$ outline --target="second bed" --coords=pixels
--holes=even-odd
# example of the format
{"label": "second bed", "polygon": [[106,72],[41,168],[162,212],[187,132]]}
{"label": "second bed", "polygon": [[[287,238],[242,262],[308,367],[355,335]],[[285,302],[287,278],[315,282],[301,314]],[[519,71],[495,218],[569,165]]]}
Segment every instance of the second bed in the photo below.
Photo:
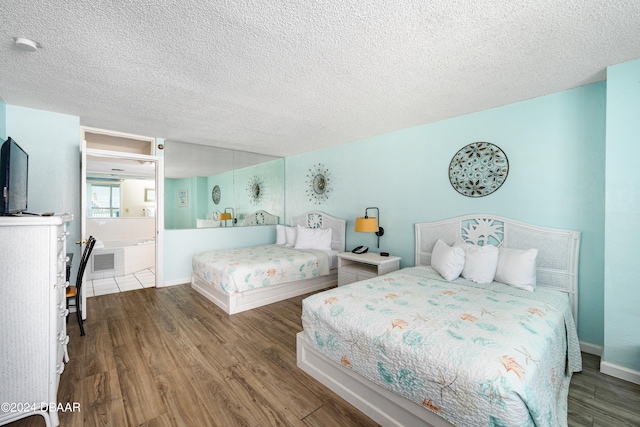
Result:
{"label": "second bed", "polygon": [[319,211],[310,211],[291,219],[289,230],[295,230],[300,226],[313,235],[313,230],[326,230],[330,235],[330,242],[324,250],[311,248],[296,249],[295,240],[289,244],[275,244],[204,252],[194,255],[192,265],[192,287],[227,312],[232,314],[315,291],[328,288],[337,284],[337,254],[345,250],[345,229],[346,221]]}

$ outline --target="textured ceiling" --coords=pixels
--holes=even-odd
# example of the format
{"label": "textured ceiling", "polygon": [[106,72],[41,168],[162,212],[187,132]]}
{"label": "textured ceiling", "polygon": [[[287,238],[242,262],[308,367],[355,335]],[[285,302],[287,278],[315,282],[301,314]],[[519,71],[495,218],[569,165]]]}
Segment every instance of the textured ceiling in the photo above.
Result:
{"label": "textured ceiling", "polygon": [[[80,116],[81,125],[280,156],[292,155],[565,90],[605,79],[605,67],[640,57],[640,0],[493,0],[279,0],[177,0],[113,1],[45,0],[35,1],[0,0],[0,96],[8,104]],[[13,46],[13,37],[28,37],[40,43],[43,49],[31,54]]]}

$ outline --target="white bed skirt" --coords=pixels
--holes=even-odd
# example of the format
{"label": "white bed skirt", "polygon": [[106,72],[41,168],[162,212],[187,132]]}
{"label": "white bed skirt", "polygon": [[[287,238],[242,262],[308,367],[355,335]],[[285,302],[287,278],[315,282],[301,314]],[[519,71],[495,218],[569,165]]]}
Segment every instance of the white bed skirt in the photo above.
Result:
{"label": "white bed skirt", "polygon": [[331,270],[329,275],[271,286],[254,289],[240,293],[232,294],[225,293],[200,279],[201,278],[192,275],[191,287],[229,314],[233,314],[259,307],[301,295],[337,286],[337,270]]}
{"label": "white bed skirt", "polygon": [[453,425],[441,417],[409,400],[393,393],[371,382],[359,375],[327,358],[307,343],[304,337],[304,332],[299,332],[296,337],[297,345],[297,366],[318,381],[337,394],[373,420],[383,426],[393,427],[402,426],[412,427],[417,426],[446,427],[453,427]]}

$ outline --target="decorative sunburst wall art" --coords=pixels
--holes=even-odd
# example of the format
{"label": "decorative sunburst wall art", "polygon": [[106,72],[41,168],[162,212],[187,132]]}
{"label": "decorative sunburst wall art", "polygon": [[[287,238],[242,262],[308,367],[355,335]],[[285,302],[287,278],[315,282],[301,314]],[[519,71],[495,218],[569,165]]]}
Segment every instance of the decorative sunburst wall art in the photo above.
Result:
{"label": "decorative sunburst wall art", "polygon": [[306,191],[309,197],[309,200],[314,202],[316,204],[320,204],[327,200],[331,189],[329,185],[330,183],[330,174],[328,169],[322,164],[315,164],[309,171],[307,175],[307,183],[309,187]]}
{"label": "decorative sunburst wall art", "polygon": [[486,196],[496,191],[507,179],[509,167],[507,156],[498,146],[487,142],[477,142],[467,145],[458,151],[451,160],[449,168],[449,175],[450,183],[457,192],[465,196],[474,198]]}
{"label": "decorative sunburst wall art", "polygon": [[261,200],[264,191],[263,184],[259,177],[253,176],[249,181],[247,188],[249,195],[250,202],[254,205],[258,205]]}

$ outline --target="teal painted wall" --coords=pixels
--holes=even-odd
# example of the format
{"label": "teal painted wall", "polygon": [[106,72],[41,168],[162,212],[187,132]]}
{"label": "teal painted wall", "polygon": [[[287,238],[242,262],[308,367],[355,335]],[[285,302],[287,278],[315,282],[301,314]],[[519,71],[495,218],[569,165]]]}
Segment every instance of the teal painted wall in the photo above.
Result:
{"label": "teal painted wall", "polygon": [[[72,213],[74,218],[69,226],[68,251],[74,253],[74,259],[80,260],[79,247],[72,243],[80,239],[80,150],[79,117],[21,107],[6,105],[6,133],[14,139],[29,155],[29,166],[28,211],[38,213],[52,211],[59,213]],[[73,264],[73,275],[75,276],[78,263]]]}
{"label": "teal painted wall", "polygon": [[606,151],[606,184],[605,293],[604,297],[605,305],[605,333],[603,361],[640,372],[640,313],[637,309],[640,305],[640,288],[638,281],[640,270],[635,245],[640,224],[640,182],[637,178],[638,172],[637,160],[640,155],[640,59],[607,68],[607,114]]}
{"label": "teal painted wall", "polygon": [[[207,189],[207,177],[198,177],[196,179],[197,185],[196,183],[197,199],[194,201],[197,203],[195,207],[196,218],[206,218],[208,201],[211,197]],[[196,224],[197,227],[197,221]]]}
{"label": "teal painted wall", "polygon": [[[197,177],[192,178],[172,179],[165,179],[165,207],[164,211],[165,215],[165,228],[174,228],[178,229],[185,228],[195,228],[198,211],[199,202],[202,197],[202,191],[198,189],[201,179]],[[187,206],[178,206],[178,190],[187,190]]]}
{"label": "teal painted wall", "polygon": [[[581,340],[599,345],[603,344],[604,209],[605,83],[597,83],[572,90],[430,124],[407,129],[323,150],[286,158],[286,218],[315,208],[347,220],[347,250],[364,243],[376,253],[376,235],[353,232],[355,218],[364,215],[365,208],[375,206],[380,209],[380,223],[386,233],[381,238],[380,249],[402,257],[402,267],[414,265],[414,223],[443,219],[468,213],[490,213],[544,226],[578,230],[582,232],[581,253],[579,269],[579,312],[578,327]],[[449,162],[456,152],[465,145],[477,141],[488,141],[501,147],[508,156],[510,168],[506,182],[496,193],[478,199],[461,196],[451,186],[448,179]],[[329,168],[331,193],[328,201],[320,205],[310,202],[306,193],[309,183],[305,176],[318,162]]]}

